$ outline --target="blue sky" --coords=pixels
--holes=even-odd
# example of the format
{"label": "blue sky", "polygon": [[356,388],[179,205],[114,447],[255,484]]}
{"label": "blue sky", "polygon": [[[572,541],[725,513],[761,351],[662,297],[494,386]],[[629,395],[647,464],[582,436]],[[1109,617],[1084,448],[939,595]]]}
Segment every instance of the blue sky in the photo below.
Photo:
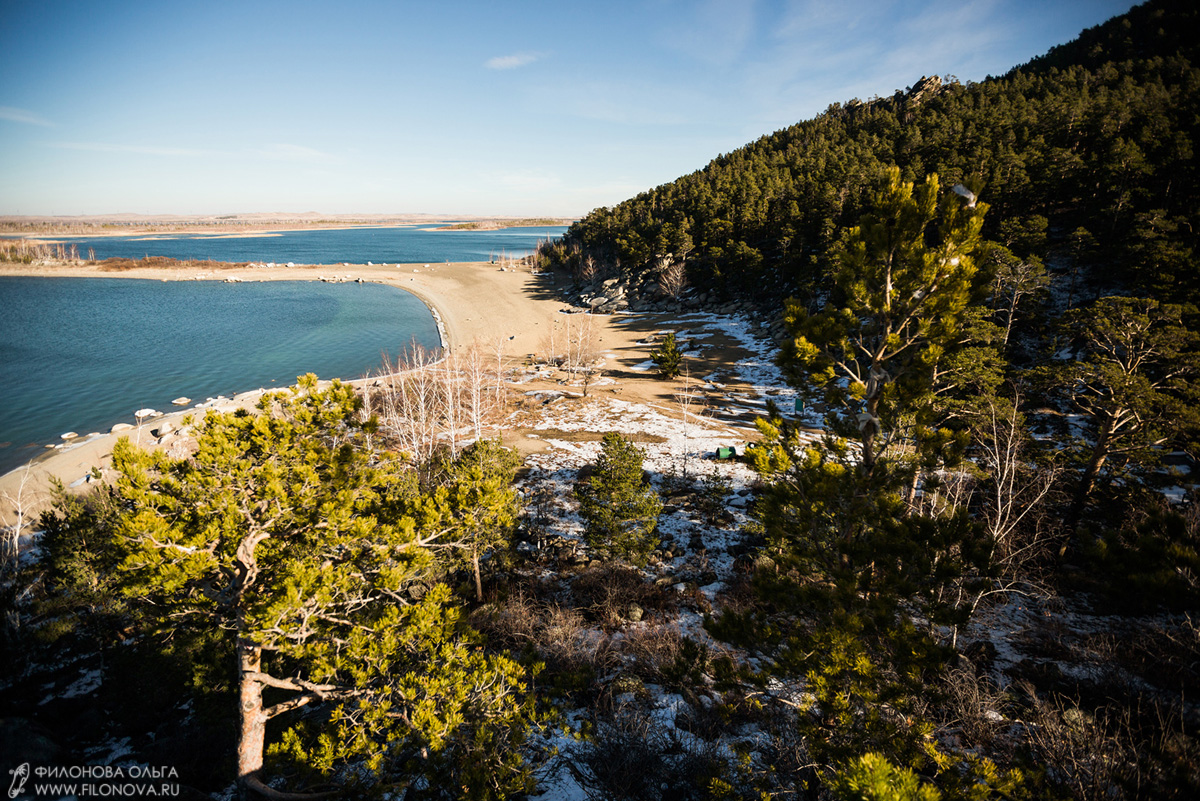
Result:
{"label": "blue sky", "polygon": [[885,96],[933,73],[977,81],[1006,70],[1131,7],[1129,0],[942,0],[923,2],[686,0],[508,2],[253,2],[0,0],[0,214],[214,213],[267,212],[579,215],[701,168],[713,157],[849,99]]}

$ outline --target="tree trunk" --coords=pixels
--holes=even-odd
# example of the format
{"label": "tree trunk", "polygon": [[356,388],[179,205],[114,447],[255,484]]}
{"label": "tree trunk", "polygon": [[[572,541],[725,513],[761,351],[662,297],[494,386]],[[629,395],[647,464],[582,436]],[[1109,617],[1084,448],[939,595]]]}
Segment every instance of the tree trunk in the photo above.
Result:
{"label": "tree trunk", "polygon": [[1072,503],[1067,515],[1066,526],[1068,533],[1074,534],[1078,527],[1084,508],[1102,468],[1108,458],[1113,422],[1111,416],[1103,424],[1097,435],[1097,440],[1075,493]]}
{"label": "tree trunk", "polygon": [[474,575],[478,602],[482,603],[483,599],[480,564],[479,553],[477,548],[472,548],[472,558],[474,570]]}
{"label": "tree trunk", "polygon": [[865,406],[865,412],[869,417],[868,421],[860,422],[860,434],[862,447],[861,458],[861,468],[863,476],[868,477],[872,475],[876,459],[874,444],[875,437],[880,431],[876,423],[879,401],[879,397],[882,392],[882,386],[877,391],[868,396]]}
{"label": "tree trunk", "polygon": [[239,666],[239,715],[240,729],[237,749],[239,782],[244,786],[263,766],[266,715],[264,711],[262,695],[262,684],[251,676],[260,672],[261,662],[261,648],[247,640],[239,639],[237,646]]}

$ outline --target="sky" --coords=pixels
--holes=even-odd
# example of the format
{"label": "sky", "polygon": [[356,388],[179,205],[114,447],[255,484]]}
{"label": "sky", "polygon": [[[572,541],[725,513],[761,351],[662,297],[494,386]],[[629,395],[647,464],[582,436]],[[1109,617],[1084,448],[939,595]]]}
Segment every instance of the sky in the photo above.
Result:
{"label": "sky", "polygon": [[702,168],[713,158],[845,101],[890,95],[929,74],[976,82],[1001,73],[1132,7],[1130,0],[877,0],[664,0],[429,2],[157,0],[0,0],[0,215],[300,213],[579,216]]}

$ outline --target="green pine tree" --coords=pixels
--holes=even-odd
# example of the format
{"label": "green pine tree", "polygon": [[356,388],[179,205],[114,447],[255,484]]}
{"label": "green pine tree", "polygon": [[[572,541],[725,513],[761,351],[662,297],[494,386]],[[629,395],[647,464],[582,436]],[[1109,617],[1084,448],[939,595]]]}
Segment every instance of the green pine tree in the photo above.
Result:
{"label": "green pine tree", "polygon": [[784,315],[794,339],[786,344],[780,360],[793,382],[805,390],[823,390],[835,419],[856,426],[861,446],[861,471],[869,476],[890,443],[899,419],[931,391],[934,371],[948,349],[958,344],[962,318],[971,296],[975,267],[972,254],[978,245],[986,204],[966,201],[952,192],[941,193],[936,174],[919,187],[901,180],[899,169],[890,169],[886,186],[875,198],[874,209],[847,233],[836,279],[837,293],[823,311],[811,315],[800,301],[788,301]]}
{"label": "green pine tree", "polygon": [[[361,402],[351,387],[337,383],[322,392],[310,374],[288,393],[265,395],[258,413],[209,414],[200,425],[198,453],[185,461],[143,451],[124,438],[113,448],[118,514],[98,519],[115,553],[115,585],[146,636],[206,636],[224,642],[234,654],[238,713],[237,778],[245,788],[262,787],[268,750],[295,769],[297,762],[332,778],[348,763],[369,768],[340,774],[345,780],[399,789],[420,778],[435,787],[438,775],[455,775],[454,793],[490,799],[530,788],[518,751],[527,728],[526,671],[509,657],[481,652],[477,636],[465,627],[445,585],[427,586],[438,573],[434,547],[444,532],[419,527],[410,514],[418,488],[411,470],[400,458],[372,451],[366,441],[374,422],[360,423]],[[324,709],[306,724],[293,714],[318,706]]]}
{"label": "green pine tree", "polygon": [[1084,435],[1074,438],[1082,467],[1066,520],[1069,531],[1075,529],[1100,479],[1117,468],[1134,468],[1169,445],[1184,443],[1200,429],[1200,394],[1195,381],[1200,372],[1200,335],[1183,325],[1183,308],[1149,299],[1106,296],[1087,308],[1072,311],[1064,320],[1065,331],[1081,339],[1077,360],[1043,369],[1050,393],[1066,401],[1084,423]]}
{"label": "green pine tree", "polygon": [[624,559],[640,566],[645,564],[655,544],[654,534],[662,504],[655,490],[645,483],[642,470],[643,454],[634,444],[617,433],[609,432],[603,436],[601,453],[589,483],[578,485],[575,490],[586,525],[584,537],[590,548],[602,559]]}
{"label": "green pine tree", "polygon": [[679,375],[682,369],[684,356],[678,345],[674,331],[665,336],[659,346],[651,352],[651,359],[657,366],[661,375],[667,379],[672,379]]}
{"label": "green pine tree", "polygon": [[481,557],[509,546],[514,525],[520,513],[520,503],[513,481],[521,460],[516,451],[503,447],[498,441],[480,440],[465,448],[455,459],[446,461],[435,473],[435,487],[417,502],[418,525],[425,530],[440,530],[445,532],[439,544],[460,554],[473,570],[477,602],[484,600],[480,564]]}

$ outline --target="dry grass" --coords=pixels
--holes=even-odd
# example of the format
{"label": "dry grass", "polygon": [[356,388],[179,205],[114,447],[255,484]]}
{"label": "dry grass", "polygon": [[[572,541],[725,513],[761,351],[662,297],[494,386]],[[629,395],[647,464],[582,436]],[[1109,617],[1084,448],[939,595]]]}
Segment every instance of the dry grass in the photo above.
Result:
{"label": "dry grass", "polygon": [[670,672],[684,652],[684,638],[676,623],[646,624],[629,627],[624,633],[619,642],[619,651],[632,659],[631,670],[643,680],[660,683],[669,678]]}
{"label": "dry grass", "polygon": [[589,627],[579,611],[551,602],[534,599],[521,590],[503,600],[483,607],[472,615],[471,623],[487,636],[493,645],[518,651],[532,649],[553,672],[576,672],[587,668],[601,673],[616,667],[621,661],[614,648],[610,637]]}
{"label": "dry grass", "polygon": [[27,264],[52,261],[77,263],[81,261],[76,245],[65,245],[61,243],[45,243],[23,239],[0,242],[0,261],[6,262]]}
{"label": "dry grass", "polygon": [[678,607],[677,594],[668,587],[662,587],[648,581],[641,572],[632,568],[612,564],[587,568],[578,575],[572,583],[571,589],[578,608],[591,620],[609,629],[621,626],[623,622],[630,619],[632,608],[637,605],[647,617],[653,613],[668,615],[674,613]]}
{"label": "dry grass", "polygon": [[248,263],[235,263],[205,260],[179,260],[167,257],[157,256],[146,256],[141,259],[118,258],[114,257],[98,262],[99,269],[108,272],[118,272],[144,268],[153,268],[187,270],[218,270],[243,269],[247,267]]}

